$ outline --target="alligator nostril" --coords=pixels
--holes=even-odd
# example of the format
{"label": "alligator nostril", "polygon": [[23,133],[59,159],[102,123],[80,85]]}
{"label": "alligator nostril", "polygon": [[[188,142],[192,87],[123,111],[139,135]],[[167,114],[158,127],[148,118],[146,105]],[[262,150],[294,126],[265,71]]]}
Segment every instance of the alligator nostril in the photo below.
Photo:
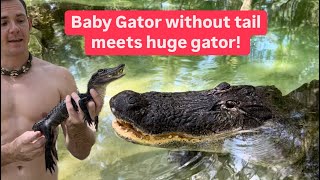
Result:
{"label": "alligator nostril", "polygon": [[129,97],[128,99],[128,103],[131,104],[135,104],[137,101],[138,100],[134,97]]}

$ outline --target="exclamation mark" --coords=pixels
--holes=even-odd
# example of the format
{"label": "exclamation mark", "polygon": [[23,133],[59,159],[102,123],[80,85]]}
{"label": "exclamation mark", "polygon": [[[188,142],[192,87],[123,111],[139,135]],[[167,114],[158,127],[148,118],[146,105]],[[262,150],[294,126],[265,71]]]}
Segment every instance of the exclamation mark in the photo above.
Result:
{"label": "exclamation mark", "polygon": [[237,36],[236,40],[237,44],[237,48],[240,48],[240,36]]}

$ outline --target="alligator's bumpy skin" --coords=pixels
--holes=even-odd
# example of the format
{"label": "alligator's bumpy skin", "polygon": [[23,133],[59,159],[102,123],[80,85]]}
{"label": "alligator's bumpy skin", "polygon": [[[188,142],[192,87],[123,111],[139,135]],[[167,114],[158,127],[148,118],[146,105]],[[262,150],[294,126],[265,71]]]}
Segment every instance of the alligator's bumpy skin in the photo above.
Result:
{"label": "alligator's bumpy skin", "polygon": [[[130,124],[145,133],[159,135],[174,132],[179,132],[195,136],[207,135],[237,129],[251,129],[260,126],[265,122],[272,119],[277,119],[290,116],[290,112],[295,109],[310,108],[316,109],[317,102],[310,104],[303,104],[297,99],[300,91],[306,84],[286,96],[282,96],[282,92],[274,86],[258,86],[256,87],[247,85],[232,86],[226,82],[220,84],[212,90],[181,92],[166,93],[158,92],[153,92],[139,93],[128,90],[121,92],[110,99],[110,106],[113,113],[118,119]],[[313,86],[318,87],[318,81],[312,81]]]}
{"label": "alligator's bumpy skin", "polygon": [[278,111],[273,105],[271,99],[282,96],[280,91],[272,86],[268,87],[238,86],[231,86],[226,83],[222,83],[212,90],[198,91],[167,93],[155,92],[139,93],[131,91],[125,91],[118,94],[110,100],[110,106],[115,116],[120,119],[131,123],[144,132],[152,134],[164,134],[170,132],[181,132],[197,136],[209,134],[240,128],[250,128],[259,126],[265,121],[276,115],[273,111]]}
{"label": "alligator's bumpy skin", "polygon": [[[110,107],[116,118],[112,125],[116,133],[122,138],[133,143],[151,146],[192,151],[204,151],[228,153],[236,152],[245,154],[249,157],[254,156],[251,160],[261,163],[266,162],[295,164],[294,162],[303,163],[304,171],[309,170],[313,176],[317,176],[319,159],[318,151],[319,143],[315,132],[319,131],[319,124],[316,118],[319,114],[319,79],[304,84],[284,97],[280,90],[273,86],[261,86],[239,85],[233,86],[224,82],[210,90],[182,92],[150,92],[140,93],[128,90],[119,93],[110,99]],[[248,149],[244,146],[235,147],[233,142],[241,142],[245,143],[250,141],[255,140],[253,145]],[[311,118],[313,122],[306,122]],[[312,137],[306,140],[307,136]]]}
{"label": "alligator's bumpy skin", "polygon": [[[69,117],[68,111],[67,110],[65,101],[62,101],[49,112],[47,116],[38,122],[33,125],[32,129],[35,131],[41,131],[43,135],[44,135],[46,139],[45,150],[45,157],[46,169],[49,169],[51,173],[55,170],[54,165],[55,167],[56,163],[53,156],[58,160],[57,150],[55,145],[56,141],[54,138],[54,132],[59,125]],[[93,99],[89,92],[92,88],[96,90],[103,100],[105,93],[107,84],[123,76],[123,70],[125,65],[123,64],[113,68],[100,69],[92,75],[88,83],[87,92],[79,95],[80,99],[78,103],[81,109],[84,113],[84,121],[90,125],[94,123],[97,131],[98,125],[98,115],[93,121],[91,118],[89,112],[87,108],[87,103]],[[77,112],[79,109],[75,101],[72,98],[72,105]]]}

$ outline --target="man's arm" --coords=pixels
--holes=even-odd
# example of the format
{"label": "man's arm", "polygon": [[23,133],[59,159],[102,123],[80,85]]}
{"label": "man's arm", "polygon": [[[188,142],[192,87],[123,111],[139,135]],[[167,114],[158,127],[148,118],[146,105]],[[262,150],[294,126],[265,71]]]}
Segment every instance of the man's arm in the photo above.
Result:
{"label": "man's arm", "polygon": [[[79,96],[75,93],[77,90],[76,84],[74,79],[70,72],[63,68],[62,79],[64,79],[60,82],[63,82],[61,92],[62,98],[66,97],[65,99],[69,116],[67,120],[61,124],[62,129],[65,136],[65,141],[67,148],[73,156],[81,160],[86,158],[90,153],[91,149],[95,142],[95,131],[94,127],[90,126],[83,121],[84,117],[83,113],[79,107],[79,113],[75,111],[71,103],[71,96],[68,94],[72,94],[72,97],[78,105]],[[100,112],[101,107],[95,104],[102,104],[100,100],[93,96],[95,102],[89,102],[88,107],[90,114],[93,118],[97,113],[95,112]]]}

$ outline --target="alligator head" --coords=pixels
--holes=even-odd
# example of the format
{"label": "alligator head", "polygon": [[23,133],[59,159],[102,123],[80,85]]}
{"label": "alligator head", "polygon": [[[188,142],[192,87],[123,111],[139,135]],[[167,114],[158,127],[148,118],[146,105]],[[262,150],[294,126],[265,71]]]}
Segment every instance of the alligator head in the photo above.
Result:
{"label": "alligator head", "polygon": [[112,68],[99,69],[99,70],[92,75],[88,83],[87,88],[87,94],[89,94],[89,90],[93,88],[94,89],[95,89],[102,98],[102,100],[105,95],[106,86],[111,82],[125,75],[123,72],[125,66],[124,64],[120,64],[119,66]]}
{"label": "alligator head", "polygon": [[232,86],[226,82],[220,84],[212,90],[181,92],[168,93],[156,92],[152,92],[140,93],[128,90],[122,92],[111,98],[110,103],[111,110],[116,117],[116,121],[113,121],[113,127],[118,135],[127,140],[135,143],[169,148],[183,144],[201,142],[208,138],[213,139],[217,139],[242,133],[252,132],[266,122],[272,119],[276,119],[284,115],[282,107],[289,102],[275,86],[258,86],[256,87],[247,85]]}
{"label": "alligator head", "polygon": [[246,85],[232,86],[227,83],[222,83],[211,90],[167,93],[155,92],[140,93],[132,91],[123,91],[110,99],[110,107],[116,118],[112,123],[115,132],[122,138],[130,142],[138,144],[177,150],[202,151],[229,154],[233,157],[240,157],[241,161],[267,167],[284,177],[294,174],[298,176],[302,175],[304,171],[309,172],[308,176],[318,177],[319,153],[319,115],[319,81],[315,80],[303,85],[285,96],[274,86],[250,86]]}

